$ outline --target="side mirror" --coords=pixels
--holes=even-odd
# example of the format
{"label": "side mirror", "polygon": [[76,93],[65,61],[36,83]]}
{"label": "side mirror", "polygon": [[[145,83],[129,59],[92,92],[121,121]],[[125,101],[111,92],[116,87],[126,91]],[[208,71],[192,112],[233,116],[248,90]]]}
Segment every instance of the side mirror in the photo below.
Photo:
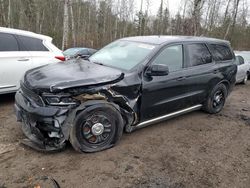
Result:
{"label": "side mirror", "polygon": [[86,60],[91,56],[89,55],[81,55],[80,57],[85,60]]}
{"label": "side mirror", "polygon": [[169,74],[169,70],[168,66],[167,66],[163,64],[155,64],[151,66],[147,69],[146,74],[146,75],[153,76],[164,76]]}
{"label": "side mirror", "polygon": [[89,57],[89,55],[77,54],[76,53],[75,58],[81,58],[87,60]]}
{"label": "side mirror", "polygon": [[244,60],[244,58],[242,56],[238,55],[236,57],[236,61],[237,65],[241,65],[245,63]]}

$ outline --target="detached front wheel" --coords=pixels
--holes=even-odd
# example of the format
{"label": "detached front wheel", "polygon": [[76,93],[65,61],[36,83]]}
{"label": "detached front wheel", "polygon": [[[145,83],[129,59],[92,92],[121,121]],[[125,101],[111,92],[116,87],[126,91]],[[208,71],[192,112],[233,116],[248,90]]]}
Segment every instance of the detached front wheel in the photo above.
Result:
{"label": "detached front wheel", "polygon": [[91,106],[87,108],[81,112],[77,115],[73,126],[71,130],[70,137],[70,141],[72,145],[77,151],[84,152],[95,152],[110,148],[115,145],[122,135],[123,129],[123,121],[120,112],[116,108],[109,104],[98,104],[100,105]]}

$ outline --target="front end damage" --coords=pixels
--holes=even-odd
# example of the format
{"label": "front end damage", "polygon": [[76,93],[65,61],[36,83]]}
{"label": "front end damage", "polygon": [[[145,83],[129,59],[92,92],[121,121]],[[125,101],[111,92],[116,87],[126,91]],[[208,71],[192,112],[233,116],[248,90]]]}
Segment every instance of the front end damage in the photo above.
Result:
{"label": "front end damage", "polygon": [[23,140],[22,143],[27,145],[35,149],[42,151],[51,151],[63,149],[65,145],[65,138],[61,130],[61,126],[65,120],[68,113],[70,109],[61,107],[51,106],[47,106],[39,104],[37,100],[42,101],[42,99],[33,92],[33,98],[23,91],[21,88],[16,94],[15,99],[16,103],[15,108],[17,120],[21,122],[21,127],[23,132],[28,139]]}
{"label": "front end damage", "polygon": [[[109,102],[120,112],[123,118],[124,122],[125,131],[130,132],[133,130],[133,126],[138,122],[138,101],[140,97],[140,84],[135,84],[131,87],[119,85],[111,82],[111,83],[103,85],[97,85],[85,87],[80,87],[64,88],[60,91],[53,92],[53,91],[40,92],[38,93],[33,91],[22,83],[19,91],[17,92],[15,97],[16,101],[15,107],[17,120],[21,122],[22,131],[28,139],[24,139],[21,143],[40,151],[56,151],[61,150],[65,147],[66,143],[69,139],[70,131],[73,125],[75,118],[79,112],[91,106],[99,104],[103,102]],[[120,94],[125,91],[129,95]],[[61,99],[52,98],[57,95]]]}

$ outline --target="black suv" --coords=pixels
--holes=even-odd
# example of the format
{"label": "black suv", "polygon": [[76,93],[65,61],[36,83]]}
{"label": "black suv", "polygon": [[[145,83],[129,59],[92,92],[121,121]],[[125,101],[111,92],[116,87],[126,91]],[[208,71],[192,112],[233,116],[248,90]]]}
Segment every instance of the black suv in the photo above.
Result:
{"label": "black suv", "polygon": [[15,97],[16,101],[15,108],[18,121],[22,121],[22,130],[29,139],[22,140],[25,144],[36,149],[50,151],[63,149],[68,139],[76,150],[84,152],[93,152],[102,150],[112,147],[121,138],[123,131],[130,132],[153,123],[195,110],[201,109],[212,114],[220,112],[224,105],[226,98],[234,85],[237,69],[235,62],[235,56],[228,41],[208,38],[172,36],[142,36],[125,38],[115,41],[98,51],[87,60],[77,59],[33,69],[27,72],[21,82],[21,87]]}

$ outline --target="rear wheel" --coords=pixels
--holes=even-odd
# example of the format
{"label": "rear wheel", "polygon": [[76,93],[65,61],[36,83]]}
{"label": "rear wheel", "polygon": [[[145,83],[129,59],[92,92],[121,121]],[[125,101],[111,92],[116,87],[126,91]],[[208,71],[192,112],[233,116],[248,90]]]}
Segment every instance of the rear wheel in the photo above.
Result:
{"label": "rear wheel", "polygon": [[209,113],[214,114],[219,112],[223,109],[226,99],[228,93],[227,90],[226,86],[223,84],[218,84],[212,91],[208,97],[204,105],[204,110]]}
{"label": "rear wheel", "polygon": [[84,152],[95,152],[110,148],[115,145],[122,135],[123,127],[123,123],[122,118],[119,112],[112,106],[108,104],[102,104],[104,105],[93,106],[86,109],[77,115],[73,126],[71,130],[70,137],[70,141],[72,145],[77,151]]}

